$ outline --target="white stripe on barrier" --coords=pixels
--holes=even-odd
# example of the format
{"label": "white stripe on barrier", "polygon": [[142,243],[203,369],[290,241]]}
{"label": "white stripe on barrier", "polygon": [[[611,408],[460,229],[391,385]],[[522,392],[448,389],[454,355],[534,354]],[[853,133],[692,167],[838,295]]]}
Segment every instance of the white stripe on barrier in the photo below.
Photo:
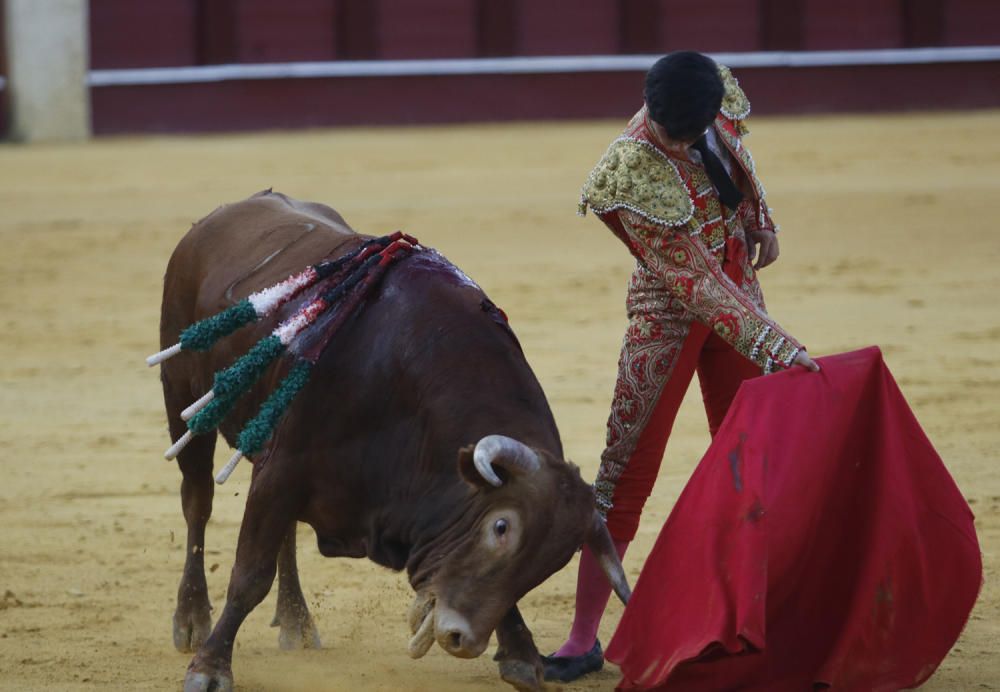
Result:
{"label": "white stripe on barrier", "polygon": [[[609,56],[550,56],[467,59],[387,60],[241,64],[110,70],[92,70],[88,82],[93,87],[124,86],[278,79],[471,75],[482,74],[537,74],[628,71],[645,71],[660,55],[613,55]],[[962,62],[1000,61],[1000,46],[962,47],[832,51],[791,51],[711,54],[717,61],[734,68],[893,65]]]}
{"label": "white stripe on barrier", "polygon": [[[438,76],[488,74],[544,74],[590,72],[645,71],[660,55],[613,55],[609,56],[552,56],[464,59],[341,61],[321,62],[238,64],[155,68],[91,70],[87,81],[91,87],[126,86],[253,80],[354,77]],[[1000,46],[974,46],[968,47],[828,51],[785,51],[711,54],[717,61],[733,68],[858,66],[1000,61]],[[0,91],[6,88],[6,79],[0,75]]]}

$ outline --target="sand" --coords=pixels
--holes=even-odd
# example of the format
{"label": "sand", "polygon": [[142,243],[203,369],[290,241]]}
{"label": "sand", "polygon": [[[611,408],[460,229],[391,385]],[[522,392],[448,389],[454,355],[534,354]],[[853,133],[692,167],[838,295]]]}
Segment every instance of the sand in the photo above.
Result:
{"label": "sand", "polygon": [[[185,549],[177,468],[160,457],[168,442],[157,371],[145,368],[143,357],[157,349],[161,276],[172,248],[191,223],[220,205],[267,187],[333,205],[360,231],[379,234],[401,227],[459,263],[506,310],[551,401],[569,455],[591,479],[596,471],[624,321],[623,298],[631,263],[625,249],[593,218],[575,217],[579,185],[622,123],[601,122],[372,130],[359,129],[210,137],[116,138],[75,145],[0,146],[0,546],[0,690],[178,689],[190,657],[171,647],[171,617]],[[1000,689],[1000,587],[1000,476],[995,469],[1000,437],[1000,314],[993,294],[1000,286],[999,214],[1000,112],[954,114],[754,120],[750,143],[781,227],[781,260],[761,274],[771,314],[819,356],[877,343],[924,427],[976,512],[986,571],[985,588],[962,637],[925,690]],[[323,559],[307,526],[299,528],[302,581],[324,642],[322,651],[282,652],[270,624],[274,593],[248,618],[238,638],[233,671],[241,690],[505,690],[488,655],[472,661],[453,659],[436,647],[420,662],[408,659],[405,613],[411,596],[404,577],[364,561]],[[676,497],[708,442],[703,413],[694,387],[678,420],[656,488],[625,566],[633,581]],[[210,593],[218,614],[223,601],[250,472],[243,466],[218,493],[206,543]],[[522,601],[522,610],[543,653],[556,647],[569,626],[576,560]],[[611,690],[618,678],[611,666],[570,690]],[[601,629],[606,643],[622,610],[612,604]],[[229,455],[220,444],[217,465]]]}

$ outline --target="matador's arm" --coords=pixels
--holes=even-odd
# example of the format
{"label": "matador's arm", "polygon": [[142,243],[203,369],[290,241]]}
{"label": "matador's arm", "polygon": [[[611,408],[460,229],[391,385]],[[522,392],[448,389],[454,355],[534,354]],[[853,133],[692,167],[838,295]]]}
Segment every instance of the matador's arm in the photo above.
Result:
{"label": "matador's arm", "polygon": [[789,367],[803,346],[776,323],[740,289],[724,272],[718,260],[700,240],[691,236],[685,226],[670,227],[656,224],[633,212],[621,209],[618,214],[624,230],[640,261],[650,270],[662,278],[670,291],[698,320],[711,328],[745,357],[759,365],[765,374]]}

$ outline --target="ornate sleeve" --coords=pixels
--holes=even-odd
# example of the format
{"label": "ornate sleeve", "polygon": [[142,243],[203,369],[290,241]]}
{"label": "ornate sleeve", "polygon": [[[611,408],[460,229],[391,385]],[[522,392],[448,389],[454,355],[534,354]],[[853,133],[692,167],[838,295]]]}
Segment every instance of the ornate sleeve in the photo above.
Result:
{"label": "ornate sleeve", "polygon": [[802,345],[778,325],[740,289],[724,272],[717,259],[701,241],[691,236],[685,227],[672,227],[655,224],[630,211],[619,211],[619,218],[641,263],[663,279],[669,290],[698,320],[708,326],[743,355],[760,366],[765,374],[790,366]]}
{"label": "ornate sleeve", "polygon": [[757,201],[746,199],[740,206],[738,210],[743,227],[748,231],[761,230],[777,233],[779,228],[773,220],[771,216],[771,211],[764,201]]}

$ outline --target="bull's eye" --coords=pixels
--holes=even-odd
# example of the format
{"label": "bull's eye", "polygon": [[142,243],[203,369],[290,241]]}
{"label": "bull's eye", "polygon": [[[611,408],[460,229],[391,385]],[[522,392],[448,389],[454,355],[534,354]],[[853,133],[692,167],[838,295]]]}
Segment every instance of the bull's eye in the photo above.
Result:
{"label": "bull's eye", "polygon": [[509,524],[507,519],[501,518],[496,521],[494,525],[494,531],[497,536],[504,536],[507,532],[509,528]]}

